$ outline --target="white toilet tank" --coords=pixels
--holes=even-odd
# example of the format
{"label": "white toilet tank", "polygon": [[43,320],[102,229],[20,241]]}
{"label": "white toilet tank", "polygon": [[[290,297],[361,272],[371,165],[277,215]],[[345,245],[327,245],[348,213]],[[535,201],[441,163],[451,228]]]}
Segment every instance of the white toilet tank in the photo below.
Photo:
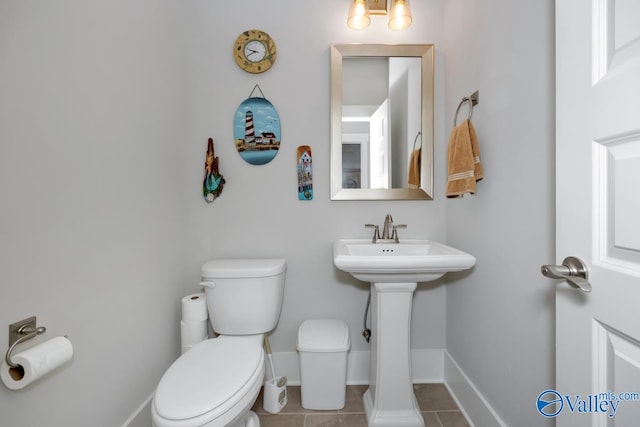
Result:
{"label": "white toilet tank", "polygon": [[211,323],[215,332],[222,335],[249,335],[266,333],[274,329],[278,322],[281,310],[285,281],[286,263],[285,259],[221,259],[207,262],[202,268],[202,284],[205,288],[206,298]]}

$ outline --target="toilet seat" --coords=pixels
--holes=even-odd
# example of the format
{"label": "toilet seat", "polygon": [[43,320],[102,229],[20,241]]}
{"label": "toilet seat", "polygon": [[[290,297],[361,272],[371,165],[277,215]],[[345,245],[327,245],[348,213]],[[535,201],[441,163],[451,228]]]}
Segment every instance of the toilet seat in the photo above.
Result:
{"label": "toilet seat", "polygon": [[214,339],[210,339],[197,344],[174,362],[166,372],[159,383],[153,400],[152,413],[154,425],[161,427],[180,427],[203,426],[216,420],[212,425],[227,425],[253,404],[262,384],[264,373],[264,352],[258,341],[250,337],[221,337]]}

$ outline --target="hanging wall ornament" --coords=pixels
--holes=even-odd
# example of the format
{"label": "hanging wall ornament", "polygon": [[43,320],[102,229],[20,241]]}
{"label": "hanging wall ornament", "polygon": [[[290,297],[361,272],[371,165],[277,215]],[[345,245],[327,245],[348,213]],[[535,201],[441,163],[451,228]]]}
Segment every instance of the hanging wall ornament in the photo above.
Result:
{"label": "hanging wall ornament", "polygon": [[225,181],[224,177],[219,173],[219,158],[214,155],[214,143],[212,138],[208,138],[208,143],[205,164],[205,169],[203,185],[203,193],[205,200],[209,203],[213,202],[222,192]]}
{"label": "hanging wall ornament", "polygon": [[311,148],[307,145],[302,145],[297,148],[297,165],[298,187],[298,196],[299,200],[313,200],[312,168],[312,161]]}
{"label": "hanging wall ornament", "polygon": [[[257,84],[248,98],[241,103],[236,112],[234,119],[234,135],[236,148],[241,157],[247,162],[254,165],[262,165],[270,162],[278,153],[281,140],[281,131],[279,115],[272,104],[266,98]],[[256,89],[260,91],[261,97],[252,97]]]}

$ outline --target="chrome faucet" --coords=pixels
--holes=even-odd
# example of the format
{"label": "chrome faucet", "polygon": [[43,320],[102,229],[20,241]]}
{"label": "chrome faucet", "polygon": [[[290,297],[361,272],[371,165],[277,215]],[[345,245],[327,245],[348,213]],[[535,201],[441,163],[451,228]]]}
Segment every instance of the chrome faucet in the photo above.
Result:
{"label": "chrome faucet", "polygon": [[370,228],[374,228],[374,234],[372,239],[372,243],[376,244],[379,240],[385,242],[389,243],[390,241],[394,243],[399,243],[399,238],[397,232],[397,228],[405,228],[408,226],[405,224],[394,224],[391,214],[387,214],[383,226],[382,235],[380,235],[379,225],[369,224],[365,224],[365,227]]}
{"label": "chrome faucet", "polygon": [[381,239],[383,240],[387,240],[391,238],[390,227],[392,227],[393,221],[391,214],[387,214],[384,222]]}

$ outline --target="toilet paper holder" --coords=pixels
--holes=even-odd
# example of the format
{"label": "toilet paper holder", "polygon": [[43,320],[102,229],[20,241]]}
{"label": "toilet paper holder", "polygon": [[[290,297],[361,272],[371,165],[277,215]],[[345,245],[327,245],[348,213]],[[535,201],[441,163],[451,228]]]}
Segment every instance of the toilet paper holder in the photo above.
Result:
{"label": "toilet paper holder", "polygon": [[6,363],[12,368],[17,368],[20,366],[11,361],[11,355],[14,349],[17,345],[45,332],[47,328],[43,326],[37,327],[36,318],[37,317],[34,316],[27,318],[9,325],[9,347],[5,356]]}

